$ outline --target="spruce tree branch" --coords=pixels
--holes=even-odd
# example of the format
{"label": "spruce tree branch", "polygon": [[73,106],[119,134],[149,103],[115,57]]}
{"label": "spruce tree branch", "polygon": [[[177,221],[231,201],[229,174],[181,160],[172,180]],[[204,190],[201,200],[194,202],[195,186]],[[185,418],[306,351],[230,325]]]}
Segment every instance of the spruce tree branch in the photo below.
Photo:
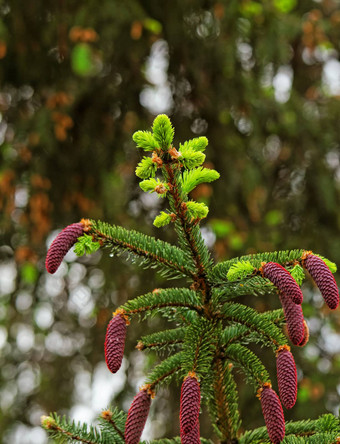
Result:
{"label": "spruce tree branch", "polygon": [[[207,271],[200,254],[199,250],[192,232],[193,223],[188,220],[185,201],[181,199],[180,186],[174,173],[174,168],[177,168],[177,165],[173,165],[169,163],[165,163],[164,166],[165,176],[168,181],[170,186],[169,195],[171,196],[174,209],[180,223],[185,240],[187,245],[190,249],[193,260],[197,271],[197,275],[194,279],[203,294],[204,301],[208,301],[210,298],[210,285],[207,278]],[[202,236],[199,232],[198,236]]]}
{"label": "spruce tree branch", "polygon": [[215,395],[214,399],[216,407],[216,425],[222,434],[223,438],[222,442],[228,443],[232,441],[232,439],[236,438],[238,429],[240,424],[238,412],[236,411],[237,418],[233,418],[230,406],[226,394],[226,390],[235,390],[235,387],[225,386],[225,372],[228,371],[224,366],[222,361],[219,357],[215,362],[214,367],[215,367],[214,390]]}
{"label": "spruce tree branch", "polygon": [[[111,226],[100,222],[91,221],[92,225],[89,233],[92,234],[94,241],[98,241],[103,246],[110,246],[113,248],[117,248],[137,256],[154,264],[156,263],[182,275],[193,279],[195,275],[193,266],[184,258],[180,249],[170,244],[131,230],[127,230],[120,227]],[[126,239],[122,239],[114,234],[122,235]],[[181,263],[176,262],[174,259],[180,259]],[[144,246],[149,247],[149,249],[143,248]],[[153,249],[158,251],[149,251]]]}
{"label": "spruce tree branch", "polygon": [[174,303],[168,302],[170,303],[164,303],[135,308],[136,309],[126,310],[127,315],[128,314],[138,314],[147,311],[151,311],[158,308],[159,309],[169,307],[179,307],[191,309],[196,311],[201,314],[204,312],[203,308],[199,306],[189,305],[185,303],[173,302]]}
{"label": "spruce tree branch", "polygon": [[166,373],[164,374],[155,381],[154,382],[150,384],[150,389],[153,389],[160,383],[165,379],[171,375],[175,373],[182,368],[181,367],[180,365],[170,370]]}
{"label": "spruce tree branch", "polygon": [[185,341],[178,339],[176,340],[168,341],[149,343],[150,344],[145,344],[141,341],[140,340],[136,347],[139,351],[150,349],[157,348],[174,345],[183,343]]}
{"label": "spruce tree branch", "polygon": [[48,430],[53,430],[64,435],[68,436],[69,438],[70,439],[81,442],[87,444],[99,444],[95,441],[84,439],[81,437],[66,430],[56,424]]}
{"label": "spruce tree branch", "polygon": [[112,426],[114,429],[123,440],[125,443],[125,440],[124,433],[120,430],[115,422],[112,418],[112,413],[110,412],[111,414],[102,415],[104,414],[102,412],[101,418]]}

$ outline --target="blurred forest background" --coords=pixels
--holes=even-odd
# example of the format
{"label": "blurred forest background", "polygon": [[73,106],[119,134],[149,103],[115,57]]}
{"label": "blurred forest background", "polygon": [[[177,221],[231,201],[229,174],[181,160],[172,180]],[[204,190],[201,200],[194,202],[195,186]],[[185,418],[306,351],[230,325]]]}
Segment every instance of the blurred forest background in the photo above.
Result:
{"label": "blurred forest background", "polygon": [[[36,0],[32,2],[4,0],[0,2],[0,406],[0,441],[7,444],[47,444],[47,436],[40,426],[40,416],[56,410],[78,420],[91,421],[111,402],[127,410],[145,372],[156,360],[135,350],[136,341],[146,328],[155,332],[163,321],[157,318],[147,323],[134,322],[128,332],[127,359],[119,373],[113,376],[106,368],[103,349],[106,326],[115,308],[129,298],[167,284],[154,272],[101,253],[78,259],[70,252],[55,276],[48,275],[43,266],[47,247],[59,230],[83,217],[98,218],[175,242],[171,228],[157,229],[151,225],[162,201],[140,191],[134,170],[141,157],[131,138],[134,131],[149,128],[156,113],[168,113],[176,129],[175,143],[200,135],[208,136],[207,162],[221,173],[221,179],[212,185],[200,185],[194,197],[207,202],[211,212],[202,226],[204,236],[217,261],[252,252],[305,248],[323,255],[340,265],[340,9],[338,0],[248,0],[116,1]],[[297,406],[285,413],[286,419],[314,418],[327,411],[338,414],[340,402],[340,310],[330,313],[308,278],[303,288],[305,296],[304,311],[312,335],[307,347],[293,350],[298,365],[299,391]],[[155,398],[144,438],[178,435],[179,388],[172,387]],[[246,429],[264,424],[258,401],[239,375],[241,411]],[[246,302],[260,310],[280,306],[277,299],[258,299]],[[263,351],[261,356],[275,375],[275,361],[271,352]],[[212,437],[209,425],[202,414],[201,436]]]}

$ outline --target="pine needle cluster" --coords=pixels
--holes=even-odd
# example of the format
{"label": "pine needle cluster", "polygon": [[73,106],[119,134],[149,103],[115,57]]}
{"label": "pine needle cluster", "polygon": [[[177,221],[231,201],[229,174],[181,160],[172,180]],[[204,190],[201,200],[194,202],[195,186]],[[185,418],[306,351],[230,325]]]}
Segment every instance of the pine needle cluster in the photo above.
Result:
{"label": "pine needle cluster", "polygon": [[[154,223],[157,228],[172,224],[178,236],[178,247],[134,231],[99,221],[85,219],[77,224],[77,230],[66,228],[51,246],[46,263],[47,269],[55,271],[61,262],[66,250],[74,244],[77,254],[92,253],[99,248],[107,248],[112,255],[122,254],[142,265],[156,268],[170,279],[183,278],[187,279],[187,287],[173,287],[157,289],[128,301],[114,312],[108,327],[105,340],[105,358],[110,370],[115,373],[120,367],[124,351],[125,336],[129,333],[128,323],[137,315],[147,318],[159,313],[177,324],[175,328],[147,334],[139,340],[137,347],[142,353],[152,350],[160,354],[160,362],[151,371],[133,401],[128,414],[113,408],[102,411],[98,428],[71,422],[54,414],[42,419],[42,425],[57,442],[112,443],[139,443],[152,399],[162,386],[174,382],[182,385],[180,422],[181,428],[180,437],[151,441],[156,444],[221,442],[225,444],[270,443],[333,443],[340,439],[340,424],[338,419],[329,413],[317,419],[285,423],[283,407],[292,408],[296,400],[297,383],[295,363],[289,343],[302,347],[308,342],[308,327],[303,317],[301,285],[307,272],[319,288],[326,304],[332,309],[337,308],[339,301],[338,289],[332,274],[337,270],[335,264],[311,252],[300,249],[248,255],[215,264],[201,235],[200,222],[210,211],[205,204],[191,199],[189,194],[197,185],[218,179],[219,173],[203,166],[208,140],[204,137],[195,138],[175,147],[173,143],[174,130],[167,115],[160,115],[154,120],[152,131],[137,131],[132,139],[146,154],[136,168],[136,175],[141,178],[140,187],[144,192],[155,193],[168,200],[169,208],[156,216]],[[235,373],[240,370],[261,402],[265,426],[254,430],[246,430],[246,423],[241,427]],[[242,295],[255,296],[269,294],[281,300],[282,309],[259,313],[255,309],[236,301]],[[252,343],[271,348],[276,363],[280,398],[272,389],[271,376],[259,356],[252,351]],[[201,437],[198,412],[204,403],[207,407],[215,436]]]}

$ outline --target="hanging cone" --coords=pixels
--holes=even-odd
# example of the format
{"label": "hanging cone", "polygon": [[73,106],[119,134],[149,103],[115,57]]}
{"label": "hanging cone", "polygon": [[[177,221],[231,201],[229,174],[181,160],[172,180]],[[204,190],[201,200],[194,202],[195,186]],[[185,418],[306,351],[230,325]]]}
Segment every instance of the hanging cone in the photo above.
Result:
{"label": "hanging cone", "polygon": [[200,400],[200,386],[195,373],[191,372],[186,376],[183,382],[181,390],[180,407],[180,433],[182,441],[187,434],[191,436],[191,432],[195,429],[198,429],[198,436],[199,434],[199,422]]}
{"label": "hanging cone", "polygon": [[284,345],[278,348],[276,364],[277,368],[277,378],[280,397],[282,404],[288,409],[292,408],[295,404],[297,395],[297,375],[295,362],[289,346]]}
{"label": "hanging cone", "polygon": [[71,248],[77,241],[78,237],[82,236],[84,231],[84,227],[82,223],[75,223],[68,226],[61,231],[54,240],[48,250],[45,265],[48,272],[52,274],[56,272],[65,256]]}
{"label": "hanging cone", "polygon": [[332,273],[329,268],[323,260],[319,257],[308,252],[306,252],[302,261],[303,265],[310,274],[320,291],[325,301],[329,308],[333,310],[337,308],[339,304],[339,292],[337,284]]}
{"label": "hanging cone", "polygon": [[279,398],[275,392],[267,382],[261,390],[260,398],[261,402],[262,410],[266,425],[268,433],[270,439],[273,444],[279,444],[283,439],[285,435],[285,422],[282,407]]}
{"label": "hanging cone", "polygon": [[299,345],[303,341],[305,328],[303,314],[301,306],[292,302],[292,301],[289,297],[282,293],[281,292],[279,296],[282,305],[287,325],[288,334],[290,339],[294,345]]}
{"label": "hanging cone", "polygon": [[291,275],[285,268],[278,264],[273,262],[269,262],[263,264],[260,269],[262,273],[263,277],[268,279],[284,294],[288,297],[296,304],[302,304],[303,296],[300,288],[297,283]]}
{"label": "hanging cone", "polygon": [[144,428],[146,422],[150,407],[151,403],[151,392],[147,387],[143,387],[139,392],[134,398],[129,410],[125,427],[125,440],[126,444],[138,444]]}
{"label": "hanging cone", "polygon": [[105,358],[107,366],[112,373],[116,373],[119,369],[121,365],[123,357],[125,345],[127,321],[126,317],[123,310],[117,310],[108,325],[106,333],[105,344],[104,348],[105,352]]}

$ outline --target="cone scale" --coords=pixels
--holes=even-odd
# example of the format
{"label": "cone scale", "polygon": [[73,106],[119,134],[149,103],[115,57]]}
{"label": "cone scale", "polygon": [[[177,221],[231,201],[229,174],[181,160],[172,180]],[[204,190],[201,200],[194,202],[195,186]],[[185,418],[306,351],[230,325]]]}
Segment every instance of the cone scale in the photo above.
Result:
{"label": "cone scale", "polygon": [[278,264],[273,262],[269,262],[263,264],[260,269],[262,273],[263,277],[268,279],[284,294],[291,298],[292,301],[296,304],[302,304],[303,296],[300,288],[297,283],[291,275],[285,268]]}
{"label": "cone scale", "polygon": [[323,260],[319,257],[308,252],[307,252],[304,257],[302,261],[303,265],[309,273],[315,282],[321,293],[325,301],[329,308],[333,310],[337,308],[339,304],[339,291],[335,280],[332,273],[329,268]]}

